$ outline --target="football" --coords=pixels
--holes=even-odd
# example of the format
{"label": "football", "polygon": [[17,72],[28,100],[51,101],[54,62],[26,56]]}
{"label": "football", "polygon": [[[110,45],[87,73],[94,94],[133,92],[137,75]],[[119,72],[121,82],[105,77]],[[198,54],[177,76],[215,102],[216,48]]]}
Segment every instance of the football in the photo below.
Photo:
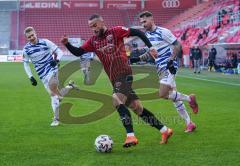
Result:
{"label": "football", "polygon": [[97,137],[95,141],[95,147],[97,152],[111,152],[113,147],[113,141],[111,137],[107,135],[101,135]]}

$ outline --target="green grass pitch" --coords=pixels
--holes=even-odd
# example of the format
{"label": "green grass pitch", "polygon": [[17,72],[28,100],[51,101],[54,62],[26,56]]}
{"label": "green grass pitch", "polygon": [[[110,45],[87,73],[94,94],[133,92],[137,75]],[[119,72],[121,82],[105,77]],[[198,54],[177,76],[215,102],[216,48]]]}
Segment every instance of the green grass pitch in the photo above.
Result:
{"label": "green grass pitch", "polygon": [[[87,124],[64,124],[55,128],[50,127],[52,115],[50,99],[39,79],[37,87],[31,86],[21,63],[0,63],[0,165],[6,166],[11,165],[24,165],[28,166],[33,165],[45,166],[84,165],[181,165],[227,165],[231,166],[240,164],[240,75],[226,75],[215,73],[204,72],[200,75],[194,75],[191,70],[181,69],[177,77],[178,90],[187,94],[194,92],[197,96],[200,108],[199,115],[193,115],[187,105],[187,107],[192,119],[197,125],[197,130],[193,133],[184,133],[184,122],[179,117],[171,102],[158,99],[143,101],[143,105],[154,112],[161,120],[174,129],[174,134],[167,145],[160,145],[159,143],[161,136],[157,130],[137,120],[136,116],[133,114],[134,120],[135,133],[139,140],[139,144],[135,147],[127,149],[122,148],[122,144],[125,139],[125,132],[122,126],[117,113],[115,112],[106,117]],[[107,95],[111,95],[112,91],[109,81],[103,72],[94,86],[84,86],[81,72],[77,71],[70,77],[84,90],[94,91]],[[70,113],[75,117],[86,115],[94,111],[101,106],[101,103],[84,99],[79,99],[67,97],[62,102],[72,102],[74,105]],[[114,142],[113,152],[108,154],[96,152],[93,145],[96,137],[101,134],[105,134],[109,135],[113,138]],[[145,89],[137,92],[144,93],[148,91]],[[109,104],[111,107],[111,100]]]}

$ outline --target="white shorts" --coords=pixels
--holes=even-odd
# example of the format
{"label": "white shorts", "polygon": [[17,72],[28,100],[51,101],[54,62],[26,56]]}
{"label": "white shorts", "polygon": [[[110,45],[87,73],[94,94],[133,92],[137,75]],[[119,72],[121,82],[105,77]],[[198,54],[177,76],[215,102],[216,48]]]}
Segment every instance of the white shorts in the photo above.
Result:
{"label": "white shorts", "polygon": [[172,87],[170,88],[176,88],[175,75],[171,74],[169,70],[166,70],[162,72],[159,76],[159,83],[162,84],[168,85]]}
{"label": "white shorts", "polygon": [[89,68],[90,66],[90,59],[82,59],[80,62],[80,64],[81,70],[85,70]]}
{"label": "white shorts", "polygon": [[48,92],[50,94],[51,94],[51,90],[49,89],[49,85],[52,84],[59,84],[58,75],[58,70],[52,70],[54,71],[50,71],[42,80],[43,83],[45,88]]}

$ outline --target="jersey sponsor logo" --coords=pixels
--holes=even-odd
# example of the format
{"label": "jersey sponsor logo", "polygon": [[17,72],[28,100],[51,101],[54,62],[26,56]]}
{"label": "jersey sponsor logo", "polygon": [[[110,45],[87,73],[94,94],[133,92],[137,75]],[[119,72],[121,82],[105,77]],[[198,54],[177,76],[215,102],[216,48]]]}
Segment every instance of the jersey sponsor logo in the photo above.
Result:
{"label": "jersey sponsor logo", "polygon": [[115,49],[115,45],[113,44],[108,43],[107,45],[99,48],[97,50],[103,53],[104,55],[104,53],[109,54],[114,53]]}
{"label": "jersey sponsor logo", "polygon": [[165,8],[176,8],[180,7],[180,1],[178,0],[164,0],[162,3],[162,7]]}

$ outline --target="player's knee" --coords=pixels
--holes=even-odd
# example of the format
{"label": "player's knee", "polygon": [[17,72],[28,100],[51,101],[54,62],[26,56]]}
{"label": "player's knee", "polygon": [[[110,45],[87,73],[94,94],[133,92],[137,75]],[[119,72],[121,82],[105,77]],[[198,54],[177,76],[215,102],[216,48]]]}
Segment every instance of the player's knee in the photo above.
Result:
{"label": "player's knee", "polygon": [[112,98],[112,103],[115,108],[117,108],[119,104],[113,96]]}
{"label": "player's knee", "polygon": [[51,92],[51,96],[59,95],[58,94],[58,89],[57,85],[56,85],[52,84],[54,85],[49,85],[49,88]]}
{"label": "player's knee", "polygon": [[168,97],[168,95],[164,93],[160,92],[159,93],[159,97],[162,99],[167,99]]}
{"label": "player's knee", "polygon": [[138,115],[141,115],[143,110],[143,107],[140,101],[139,100],[135,100],[132,102],[131,103],[129,107],[132,109],[130,110],[134,110],[132,111]]}
{"label": "player's knee", "polygon": [[57,93],[57,88],[55,87],[50,87],[51,92],[53,93]]}
{"label": "player's knee", "polygon": [[114,93],[112,96],[112,102],[114,107],[117,108],[120,104],[124,104],[124,102],[121,96],[117,95]]}
{"label": "player's knee", "polygon": [[113,106],[116,108],[118,108],[119,104],[120,105],[113,97],[112,102]]}

